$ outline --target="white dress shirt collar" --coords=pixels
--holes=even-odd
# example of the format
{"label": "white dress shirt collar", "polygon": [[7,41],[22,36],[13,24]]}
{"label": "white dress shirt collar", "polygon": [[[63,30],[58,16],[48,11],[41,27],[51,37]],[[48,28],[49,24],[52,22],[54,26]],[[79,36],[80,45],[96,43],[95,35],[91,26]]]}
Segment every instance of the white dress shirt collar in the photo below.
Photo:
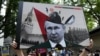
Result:
{"label": "white dress shirt collar", "polygon": [[[66,44],[64,38],[63,38],[59,44],[63,47],[66,47]],[[49,40],[50,43],[52,48],[54,48],[55,47],[57,43],[55,43]]]}

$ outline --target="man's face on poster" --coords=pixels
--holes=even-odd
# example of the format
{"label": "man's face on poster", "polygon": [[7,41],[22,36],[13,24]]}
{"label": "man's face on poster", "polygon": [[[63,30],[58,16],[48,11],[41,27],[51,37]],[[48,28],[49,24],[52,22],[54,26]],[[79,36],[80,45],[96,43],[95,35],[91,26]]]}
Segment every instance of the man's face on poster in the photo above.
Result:
{"label": "man's face on poster", "polygon": [[47,21],[45,22],[45,26],[47,33],[47,35],[48,39],[52,41],[53,42],[57,43],[61,41],[64,37],[64,33],[65,33],[64,29],[65,29],[63,25],[61,24],[54,23],[49,21]]}

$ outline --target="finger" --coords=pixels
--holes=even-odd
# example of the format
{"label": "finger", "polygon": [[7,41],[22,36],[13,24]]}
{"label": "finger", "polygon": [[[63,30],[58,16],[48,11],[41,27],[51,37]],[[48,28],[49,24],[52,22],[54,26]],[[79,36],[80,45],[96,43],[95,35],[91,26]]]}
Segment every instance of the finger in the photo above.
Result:
{"label": "finger", "polygon": [[28,55],[29,56],[33,55],[32,54],[31,51]]}
{"label": "finger", "polygon": [[90,43],[88,47],[90,50],[93,46],[93,41],[94,40],[90,39]]}
{"label": "finger", "polygon": [[17,42],[16,44],[15,38],[11,44],[12,47],[15,48],[17,47]]}
{"label": "finger", "polygon": [[10,45],[14,48],[16,48],[17,47],[17,43],[13,43]]}
{"label": "finger", "polygon": [[91,38],[90,43],[93,44],[93,40]]}
{"label": "finger", "polygon": [[27,55],[30,56],[32,55]]}
{"label": "finger", "polygon": [[90,43],[90,48],[94,47],[93,46],[93,40],[91,38]]}

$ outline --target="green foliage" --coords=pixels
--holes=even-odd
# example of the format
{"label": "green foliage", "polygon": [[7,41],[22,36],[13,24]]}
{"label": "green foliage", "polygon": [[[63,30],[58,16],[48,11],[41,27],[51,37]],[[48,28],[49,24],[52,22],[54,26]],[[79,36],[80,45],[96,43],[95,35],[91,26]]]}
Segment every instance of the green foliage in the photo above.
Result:
{"label": "green foliage", "polygon": [[95,23],[99,24],[97,25],[100,26],[100,18],[99,20],[100,16],[100,10],[99,12],[100,8],[100,1],[98,0],[65,0],[64,3],[64,4],[72,6],[79,6],[83,7],[84,10],[84,14],[85,16],[88,29],[91,30],[95,28]]}

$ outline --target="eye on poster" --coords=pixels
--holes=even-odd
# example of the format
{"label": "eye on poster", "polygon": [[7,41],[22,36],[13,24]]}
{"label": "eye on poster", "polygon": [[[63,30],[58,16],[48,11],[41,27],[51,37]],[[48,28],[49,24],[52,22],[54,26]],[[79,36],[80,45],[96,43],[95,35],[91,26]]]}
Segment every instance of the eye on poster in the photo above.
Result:
{"label": "eye on poster", "polygon": [[[61,5],[47,4],[40,3],[24,2],[20,2],[19,5],[19,11],[17,21],[17,36],[16,34],[17,39],[16,39],[18,43],[20,48],[29,48],[30,46],[34,46],[39,44],[42,43],[43,43],[48,40],[47,35],[47,31],[45,29],[45,22],[50,15],[51,13],[56,12],[60,17],[60,21],[62,22],[59,22],[65,26],[65,34],[64,39],[67,39],[65,40],[71,43],[74,43],[82,46],[86,46],[89,45],[89,36],[86,24],[84,15],[83,10],[83,8],[82,7],[68,6]],[[57,22],[59,21],[55,20],[53,21],[57,21]],[[56,29],[55,27],[54,29]]]}

